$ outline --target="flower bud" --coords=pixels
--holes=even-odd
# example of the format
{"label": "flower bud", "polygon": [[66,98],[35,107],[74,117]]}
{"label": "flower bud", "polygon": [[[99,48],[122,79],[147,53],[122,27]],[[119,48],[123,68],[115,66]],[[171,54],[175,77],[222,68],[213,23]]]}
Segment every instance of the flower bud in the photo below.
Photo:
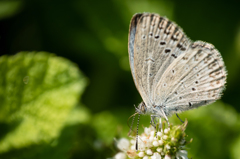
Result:
{"label": "flower bud", "polygon": [[161,137],[163,134],[162,132],[157,132],[157,136]]}
{"label": "flower bud", "polygon": [[162,152],[164,150],[161,148],[157,148],[157,150],[156,148],[157,152]]}
{"label": "flower bud", "polygon": [[159,144],[157,141],[153,141],[153,146],[157,147]]}
{"label": "flower bud", "polygon": [[167,144],[166,146],[165,144],[166,149],[169,149],[167,150],[171,149],[171,146]]}
{"label": "flower bud", "polygon": [[147,155],[152,155],[153,153],[151,149],[149,149],[146,151]]}
{"label": "flower bud", "polygon": [[138,155],[140,157],[144,157],[145,153],[144,155],[144,152],[139,152]]}
{"label": "flower bud", "polygon": [[166,136],[165,134],[163,137],[164,140],[167,140],[168,138],[167,134]]}
{"label": "flower bud", "polygon": [[158,141],[159,145],[163,145],[165,143],[161,140]]}

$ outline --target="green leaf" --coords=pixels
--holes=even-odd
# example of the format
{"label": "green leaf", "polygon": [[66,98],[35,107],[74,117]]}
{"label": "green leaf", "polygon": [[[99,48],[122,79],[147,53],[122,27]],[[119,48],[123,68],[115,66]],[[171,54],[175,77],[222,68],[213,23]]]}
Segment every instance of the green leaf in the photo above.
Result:
{"label": "green leaf", "polygon": [[[74,123],[75,119],[68,119],[69,115],[77,104],[80,96],[86,85],[86,79],[75,64],[66,59],[44,52],[34,52],[30,53],[22,52],[12,56],[4,56],[0,57],[0,130],[0,153],[6,153],[12,150],[27,148],[31,145],[46,145],[58,137],[59,137],[62,129],[66,123]],[[86,122],[88,119],[88,115],[86,115],[80,121]],[[83,111],[78,111],[78,113]]]}

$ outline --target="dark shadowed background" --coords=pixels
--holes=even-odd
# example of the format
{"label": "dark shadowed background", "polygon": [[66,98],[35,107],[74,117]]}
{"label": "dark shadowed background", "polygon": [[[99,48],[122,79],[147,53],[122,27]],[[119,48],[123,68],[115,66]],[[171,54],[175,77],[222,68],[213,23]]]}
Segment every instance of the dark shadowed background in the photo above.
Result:
{"label": "dark shadowed background", "polygon": [[[83,108],[88,121],[72,125],[73,129],[69,131],[65,128],[61,129],[61,135],[55,137],[54,141],[64,136],[65,131],[71,134],[71,142],[66,142],[68,147],[63,158],[75,159],[80,158],[101,158],[112,157],[118,151],[114,147],[114,137],[126,137],[128,129],[127,124],[128,117],[134,113],[133,105],[141,102],[141,98],[135,87],[130,70],[128,58],[128,32],[130,20],[135,13],[144,12],[152,12],[160,14],[177,23],[192,40],[202,40],[213,44],[222,54],[228,73],[226,89],[221,100],[209,106],[190,111],[180,114],[181,118],[187,118],[189,122],[187,133],[193,140],[188,149],[189,157],[196,158],[216,158],[220,159],[231,158],[240,158],[240,108],[239,104],[240,92],[240,2],[231,0],[225,1],[194,1],[188,0],[184,1],[174,0],[165,1],[155,0],[89,0],[18,0],[13,1],[0,1],[0,55],[14,55],[21,51],[46,51],[65,58],[77,64],[79,68],[88,80],[87,85],[77,106]],[[35,148],[35,154],[28,155],[31,150],[31,145],[13,147],[1,152],[1,143],[0,146],[0,155],[4,158],[48,158],[50,152],[46,152],[44,146]],[[149,117],[141,117],[140,125],[149,126]],[[53,147],[55,154],[61,154],[61,147],[56,143]],[[174,115],[170,120],[174,123],[181,124]],[[50,143],[49,139],[44,143]],[[55,156],[50,158],[60,158]]]}

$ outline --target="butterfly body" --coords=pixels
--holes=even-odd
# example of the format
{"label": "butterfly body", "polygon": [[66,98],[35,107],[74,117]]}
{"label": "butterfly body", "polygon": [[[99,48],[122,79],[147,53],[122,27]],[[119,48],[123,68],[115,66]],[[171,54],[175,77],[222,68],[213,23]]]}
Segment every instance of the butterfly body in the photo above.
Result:
{"label": "butterfly body", "polygon": [[167,19],[156,14],[144,13],[139,14],[135,14],[131,21],[129,32],[129,45],[128,43],[130,65],[135,85],[143,100],[144,101],[138,105],[137,112],[141,114],[149,114],[155,117],[163,117],[165,118],[170,115],[212,103],[221,97],[221,94],[225,86],[227,74],[223,60],[220,53],[216,50],[212,44],[200,41],[192,42],[185,34],[180,27]]}

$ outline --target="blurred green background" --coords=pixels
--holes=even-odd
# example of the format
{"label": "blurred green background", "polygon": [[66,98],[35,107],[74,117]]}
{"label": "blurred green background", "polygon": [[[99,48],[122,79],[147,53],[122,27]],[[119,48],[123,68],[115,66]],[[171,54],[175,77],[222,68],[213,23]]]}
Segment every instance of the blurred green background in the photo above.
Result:
{"label": "blurred green background", "polygon": [[[227,87],[221,100],[209,106],[189,111],[179,115],[182,119],[187,118],[189,122],[187,133],[193,140],[188,149],[189,157],[196,159],[208,158],[229,159],[240,159],[240,81],[240,2],[231,0],[225,1],[194,1],[188,0],[184,1],[174,0],[165,1],[155,0],[89,0],[13,0],[11,1],[0,1],[0,135],[0,158],[12,159],[49,158],[53,159],[104,158],[111,157],[119,151],[114,147],[114,138],[126,137],[128,132],[127,121],[128,117],[134,113],[133,105],[141,102],[141,98],[136,89],[132,78],[129,66],[127,45],[129,23],[133,14],[140,12],[154,12],[167,17],[171,20],[176,22],[192,40],[202,40],[212,43],[221,52],[228,71]],[[149,126],[149,116],[143,116],[140,120],[140,125]],[[169,121],[176,124],[181,123],[174,115]]]}

